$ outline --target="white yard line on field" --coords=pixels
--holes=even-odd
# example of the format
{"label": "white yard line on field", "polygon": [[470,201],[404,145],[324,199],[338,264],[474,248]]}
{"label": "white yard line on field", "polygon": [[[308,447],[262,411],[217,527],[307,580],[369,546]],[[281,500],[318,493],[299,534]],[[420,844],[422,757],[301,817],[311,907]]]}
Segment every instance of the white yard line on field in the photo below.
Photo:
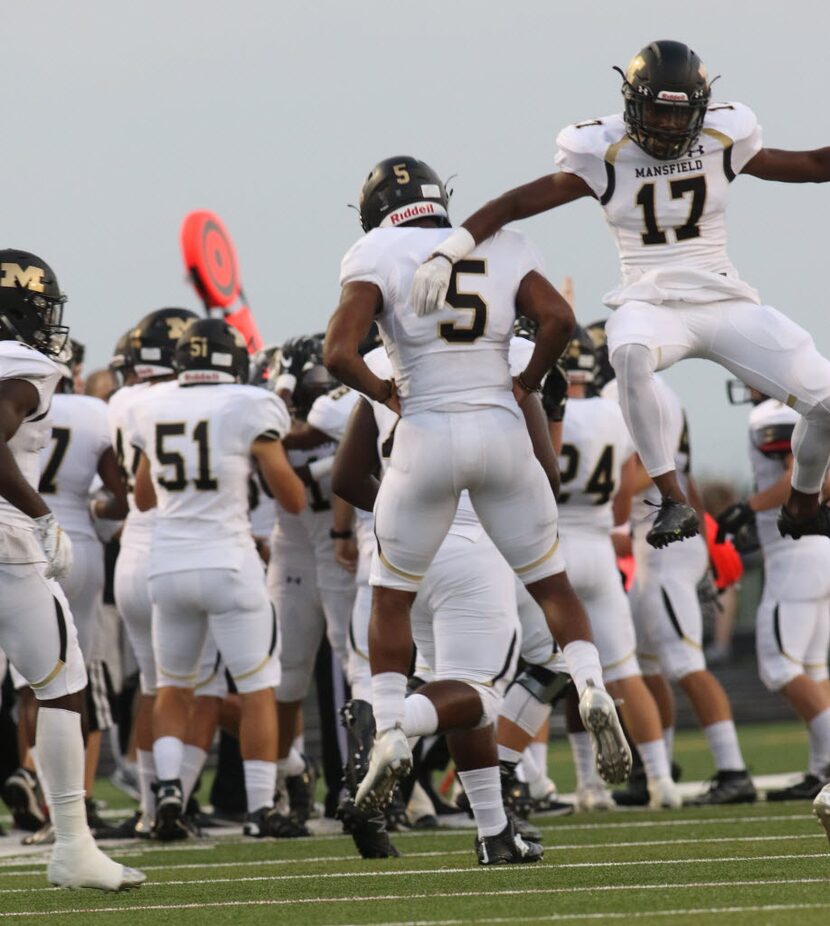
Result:
{"label": "white yard line on field", "polygon": [[[656,884],[612,885],[568,888],[521,888],[499,891],[475,891],[334,897],[336,898],[268,899],[232,901],[198,902],[179,904],[161,904],[92,908],[75,908],[60,910],[0,912],[0,918],[43,917],[76,914],[88,916],[97,913],[126,913],[133,917],[143,912],[220,908],[304,906],[310,904],[390,902],[463,898],[569,894],[647,890],[671,891],[706,888],[708,890],[721,888],[752,887],[776,885],[827,884],[827,878],[786,879],[773,879],[715,882],[710,881],[690,883],[680,885],[672,883]],[[636,917],[633,912],[625,916]],[[610,917],[614,914],[601,914]]]}
{"label": "white yard line on field", "polygon": [[[597,862],[559,863],[549,867],[559,871],[566,869],[587,869],[647,866],[674,866],[725,863],[760,862],[828,858],[827,852],[820,853],[755,856],[712,857],[683,859],[637,860]],[[490,872],[503,873],[516,872],[509,866],[498,866],[493,868],[478,865],[453,868],[396,869],[381,871],[325,872],[325,879],[383,878],[409,876],[418,877],[442,875],[465,875]],[[320,880],[321,873],[265,875],[254,876],[154,881],[148,884],[148,888],[190,886],[229,883],[246,883]],[[47,887],[11,888],[0,889],[0,895],[27,893],[54,892],[57,888]]]}

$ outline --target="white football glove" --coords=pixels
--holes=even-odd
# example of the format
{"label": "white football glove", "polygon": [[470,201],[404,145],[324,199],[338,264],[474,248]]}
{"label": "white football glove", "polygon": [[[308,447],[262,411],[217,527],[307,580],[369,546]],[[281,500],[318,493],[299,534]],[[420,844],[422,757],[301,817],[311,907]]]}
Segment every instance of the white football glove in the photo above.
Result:
{"label": "white football glove", "polygon": [[424,316],[438,310],[444,305],[451,278],[453,265],[449,258],[442,254],[437,254],[419,266],[413,277],[410,300],[416,315]]}
{"label": "white football glove", "polygon": [[47,559],[45,577],[59,579],[65,577],[71,571],[73,564],[73,556],[71,540],[67,534],[62,530],[52,512],[34,519],[38,537]]}

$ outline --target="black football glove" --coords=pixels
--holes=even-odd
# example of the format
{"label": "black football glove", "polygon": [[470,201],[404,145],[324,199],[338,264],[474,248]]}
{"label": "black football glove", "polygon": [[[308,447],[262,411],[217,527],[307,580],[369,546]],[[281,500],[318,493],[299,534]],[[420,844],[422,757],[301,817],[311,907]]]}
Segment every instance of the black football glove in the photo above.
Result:
{"label": "black football glove", "polygon": [[755,524],[755,512],[744,502],[738,502],[727,507],[716,519],[718,527],[715,543],[723,543],[727,536],[736,536],[744,527]]}
{"label": "black football glove", "polygon": [[564,417],[568,385],[568,373],[559,360],[550,371],[544,381],[541,394],[542,404],[550,422],[561,422]]}

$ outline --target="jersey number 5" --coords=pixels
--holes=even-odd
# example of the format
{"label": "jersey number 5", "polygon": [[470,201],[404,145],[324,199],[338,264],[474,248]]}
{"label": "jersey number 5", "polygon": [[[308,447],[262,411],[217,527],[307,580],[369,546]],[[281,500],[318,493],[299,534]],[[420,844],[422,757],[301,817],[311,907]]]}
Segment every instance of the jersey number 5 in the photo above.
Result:
{"label": "jersey number 5", "polygon": [[472,343],[484,334],[487,317],[487,304],[478,293],[460,292],[457,287],[457,277],[461,274],[469,274],[486,275],[486,262],[481,259],[468,259],[459,261],[454,265],[446,298],[446,303],[454,309],[473,311],[469,326],[459,326],[455,323],[447,322],[439,324],[439,336],[446,341],[453,343]]}
{"label": "jersey number 5", "polygon": [[[692,194],[690,211],[684,224],[674,229],[675,238],[678,242],[698,237],[700,234],[699,223],[706,201],[706,180],[704,175],[670,181],[669,186],[672,199],[684,198],[688,192]],[[646,231],[641,234],[643,245],[658,245],[667,243],[667,233],[660,229],[657,223],[655,211],[655,183],[646,183],[640,188],[635,201],[642,209]]]}

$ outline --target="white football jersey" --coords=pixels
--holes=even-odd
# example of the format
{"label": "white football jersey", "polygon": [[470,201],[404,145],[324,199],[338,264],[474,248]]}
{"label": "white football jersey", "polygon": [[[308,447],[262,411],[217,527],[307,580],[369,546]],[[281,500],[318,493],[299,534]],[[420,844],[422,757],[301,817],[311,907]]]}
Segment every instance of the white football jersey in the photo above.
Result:
{"label": "white football jersey", "polygon": [[290,418],[282,401],[272,393],[253,386],[230,384],[182,386],[174,381],[151,388],[134,407],[128,440],[148,456],[157,500],[156,519],[153,531],[149,576],[198,568],[238,569],[254,547],[248,516],[252,442],[263,435],[281,439],[290,429]]}
{"label": "white football jersey", "polygon": [[117,461],[127,486],[129,511],[125,521],[120,540],[121,548],[132,548],[149,549],[155,517],[155,510],[142,512],[137,509],[133,497],[135,475],[140,457],[140,451],[130,444],[128,437],[131,427],[131,410],[134,404],[141,401],[142,396],[149,395],[148,390],[161,388],[161,383],[152,385],[146,382],[142,382],[120,388],[111,397],[108,404],[108,420],[111,443],[115,452]]}
{"label": "white football jersey", "polygon": [[[51,426],[47,416],[55,388],[61,377],[61,371],[49,358],[32,348],[17,341],[3,340],[0,344],[0,380],[24,380],[32,384],[37,392],[38,402],[37,407],[18,429],[8,444],[16,463],[27,482],[36,490],[39,480],[39,452],[48,443]],[[45,557],[35,535],[35,527],[32,519],[0,496],[0,562],[11,563],[45,562]]]}
{"label": "white football jersey", "polygon": [[622,466],[636,450],[624,421],[619,405],[609,398],[594,397],[568,400],[563,425],[560,465],[561,491],[557,502],[559,509],[559,520],[564,532],[575,529],[596,531],[607,534],[613,526],[612,499],[618,490]]}
{"label": "white football jersey", "polygon": [[404,415],[430,410],[461,411],[484,406],[504,406],[517,414],[508,362],[508,347],[516,314],[515,300],[520,283],[529,272],[541,269],[541,259],[523,234],[504,229],[477,247],[469,256],[455,265],[445,308],[419,318],[408,302],[413,273],[453,230],[416,228],[376,228],[359,240],[344,257],[341,267],[340,285],[358,281],[374,283],[382,293],[383,307],[376,320],[391,361]]}
{"label": "white football jersey", "polygon": [[[669,445],[675,448],[674,457],[678,480],[685,493],[687,488],[690,470],[690,450],[687,420],[680,398],[662,377],[658,375],[655,379],[664,407],[669,410],[669,419],[664,425]],[[661,500],[659,490],[652,483],[648,489],[632,498],[631,523],[633,528],[648,529]],[[617,380],[613,379],[602,388],[602,397],[619,402]]]}
{"label": "white football jersey", "polygon": [[757,293],[740,279],[728,257],[725,215],[730,184],[762,146],[761,129],[753,112],[741,103],[712,103],[706,114],[703,129],[693,148],[680,159],[655,160],[628,138],[621,113],[568,126],[558,134],[556,163],[561,171],[578,175],[587,183],[601,204],[619,251],[622,279],[620,287],[604,297],[607,305],[615,307],[633,299],[649,302],[680,301],[698,303],[740,298],[759,302]]}

